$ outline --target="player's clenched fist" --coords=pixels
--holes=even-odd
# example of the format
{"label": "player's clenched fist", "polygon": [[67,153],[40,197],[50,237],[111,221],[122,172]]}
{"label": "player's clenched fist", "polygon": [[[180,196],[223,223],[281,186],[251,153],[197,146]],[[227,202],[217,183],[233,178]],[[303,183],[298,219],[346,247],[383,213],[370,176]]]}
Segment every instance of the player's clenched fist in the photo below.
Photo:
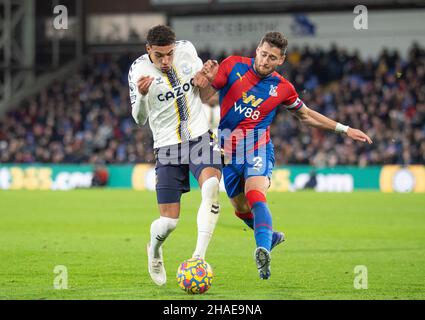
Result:
{"label": "player's clenched fist", "polygon": [[207,60],[209,61],[205,62],[201,71],[208,80],[208,81],[212,82],[214,79],[218,71],[219,65],[217,61],[215,60]]}
{"label": "player's clenched fist", "polygon": [[148,92],[151,84],[155,78],[150,76],[142,76],[138,79],[137,84],[138,91],[143,95],[146,95]]}

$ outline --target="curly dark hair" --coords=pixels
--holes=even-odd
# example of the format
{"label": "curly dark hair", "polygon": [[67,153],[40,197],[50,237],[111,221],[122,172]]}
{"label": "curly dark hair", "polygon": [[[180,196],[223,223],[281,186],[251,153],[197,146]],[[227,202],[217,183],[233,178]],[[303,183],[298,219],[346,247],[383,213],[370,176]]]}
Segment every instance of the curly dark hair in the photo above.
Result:
{"label": "curly dark hair", "polygon": [[147,36],[147,45],[165,46],[169,45],[175,42],[176,40],[176,36],[174,32],[169,26],[163,25],[157,25],[149,30]]}
{"label": "curly dark hair", "polygon": [[261,40],[259,45],[261,46],[264,42],[267,42],[270,46],[279,48],[281,51],[281,55],[285,55],[288,44],[288,41],[282,33],[278,32],[269,32],[265,34],[265,35]]}

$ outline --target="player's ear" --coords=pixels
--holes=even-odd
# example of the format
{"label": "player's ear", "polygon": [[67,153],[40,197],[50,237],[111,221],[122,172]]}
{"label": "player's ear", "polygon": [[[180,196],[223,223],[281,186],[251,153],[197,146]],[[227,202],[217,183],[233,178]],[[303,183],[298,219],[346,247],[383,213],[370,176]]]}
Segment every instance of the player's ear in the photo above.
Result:
{"label": "player's ear", "polygon": [[148,44],[146,44],[146,49],[148,54],[150,54],[151,48],[152,47]]}
{"label": "player's ear", "polygon": [[282,56],[281,57],[279,62],[279,66],[283,64],[286,58],[286,55],[284,55]]}

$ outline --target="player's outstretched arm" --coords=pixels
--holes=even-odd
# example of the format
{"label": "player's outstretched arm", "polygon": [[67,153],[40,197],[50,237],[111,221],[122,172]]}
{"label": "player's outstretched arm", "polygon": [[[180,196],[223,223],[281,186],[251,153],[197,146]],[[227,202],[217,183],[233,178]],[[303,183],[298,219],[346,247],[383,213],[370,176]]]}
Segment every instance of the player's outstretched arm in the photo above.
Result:
{"label": "player's outstretched arm", "polygon": [[343,125],[323,115],[318,112],[311,109],[304,105],[304,106],[299,109],[295,112],[295,116],[303,123],[309,126],[321,129],[339,132],[345,133],[349,137],[357,141],[372,143],[370,137],[360,130],[351,128]]}

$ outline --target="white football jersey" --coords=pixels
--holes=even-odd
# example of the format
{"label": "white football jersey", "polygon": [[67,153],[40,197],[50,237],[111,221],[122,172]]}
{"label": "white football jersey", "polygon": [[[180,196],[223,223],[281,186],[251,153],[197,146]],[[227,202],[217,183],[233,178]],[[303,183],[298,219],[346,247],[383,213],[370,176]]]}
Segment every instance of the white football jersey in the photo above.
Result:
{"label": "white football jersey", "polygon": [[[209,128],[200,97],[199,89],[193,85],[194,75],[201,69],[203,64],[194,47],[189,41],[177,41],[174,53],[172,68],[169,72],[164,73],[153,64],[147,53],[143,55],[133,62],[128,77],[132,110],[132,115],[137,124],[144,125],[148,119],[153,134],[154,148],[172,145],[196,138],[207,132]],[[155,77],[146,96],[141,95],[137,88],[137,80],[142,76],[148,76]]]}

